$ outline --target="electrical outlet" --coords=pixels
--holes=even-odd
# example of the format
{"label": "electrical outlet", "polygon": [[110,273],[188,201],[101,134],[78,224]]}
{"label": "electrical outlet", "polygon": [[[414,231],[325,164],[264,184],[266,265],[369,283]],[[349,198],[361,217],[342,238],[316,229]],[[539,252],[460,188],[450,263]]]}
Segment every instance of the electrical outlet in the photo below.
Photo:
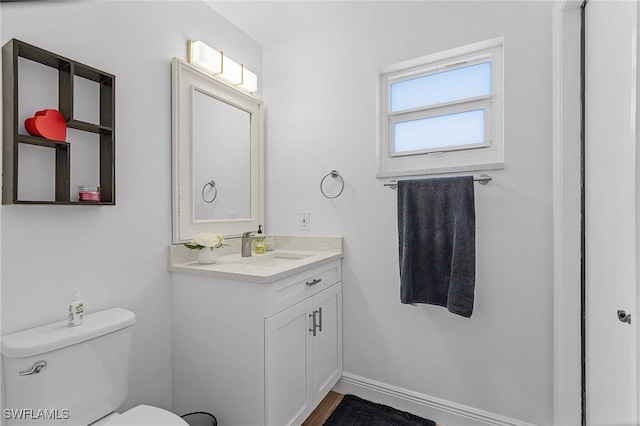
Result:
{"label": "electrical outlet", "polygon": [[298,219],[299,227],[300,230],[310,230],[310,212],[308,211],[300,211],[298,215]]}

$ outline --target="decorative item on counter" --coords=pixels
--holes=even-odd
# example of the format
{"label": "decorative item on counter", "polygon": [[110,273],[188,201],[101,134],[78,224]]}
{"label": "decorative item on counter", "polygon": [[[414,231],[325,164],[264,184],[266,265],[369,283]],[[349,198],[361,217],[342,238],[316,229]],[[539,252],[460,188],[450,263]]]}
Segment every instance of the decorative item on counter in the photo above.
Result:
{"label": "decorative item on counter", "polygon": [[77,326],[82,324],[84,320],[84,306],[78,288],[73,288],[72,297],[69,304],[68,319],[69,317],[69,326]]}
{"label": "decorative item on counter", "polygon": [[78,186],[78,201],[95,202],[101,202],[100,187],[96,186]]}
{"label": "decorative item on counter", "polygon": [[254,250],[255,254],[264,254],[265,252],[266,247],[265,238],[259,238],[263,236],[262,227],[262,225],[259,225],[259,228],[257,232],[258,235],[254,243]]}
{"label": "decorative item on counter", "polygon": [[265,250],[268,251],[273,251],[275,248],[275,240],[273,236],[266,236],[265,241]]}
{"label": "decorative item on counter", "polygon": [[192,241],[188,243],[184,243],[184,246],[192,250],[198,250],[198,262],[201,264],[212,264],[216,262],[218,257],[217,248],[224,246],[224,238],[222,235],[214,233],[208,233],[206,232],[197,234]]}
{"label": "decorative item on counter", "polygon": [[44,109],[46,110],[37,111],[33,117],[26,119],[24,125],[26,130],[30,135],[58,141],[66,141],[67,125],[63,115],[58,110],[52,109]]}

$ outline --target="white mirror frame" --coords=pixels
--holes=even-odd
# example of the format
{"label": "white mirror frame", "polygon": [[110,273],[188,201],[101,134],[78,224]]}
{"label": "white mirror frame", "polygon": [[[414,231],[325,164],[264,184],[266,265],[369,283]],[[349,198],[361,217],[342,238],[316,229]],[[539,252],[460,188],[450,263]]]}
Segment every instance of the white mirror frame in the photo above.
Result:
{"label": "white mirror frame", "polygon": [[[264,145],[263,106],[262,101],[214,78],[198,68],[178,58],[173,58],[172,63],[172,167],[173,243],[178,244],[191,241],[196,234],[202,232],[215,232],[227,237],[238,236],[244,232],[258,229],[258,225],[264,225]],[[211,220],[204,223],[200,221],[194,224],[193,205],[192,143],[193,107],[192,91],[193,86],[223,101],[251,113],[251,180],[251,214],[249,218]]]}

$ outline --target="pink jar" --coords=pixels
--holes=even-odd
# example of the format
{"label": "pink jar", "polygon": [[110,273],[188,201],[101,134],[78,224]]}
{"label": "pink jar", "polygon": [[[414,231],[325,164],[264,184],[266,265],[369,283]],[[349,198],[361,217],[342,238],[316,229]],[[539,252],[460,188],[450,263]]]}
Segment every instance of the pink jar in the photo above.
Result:
{"label": "pink jar", "polygon": [[84,202],[101,202],[100,188],[93,186],[78,186],[78,200]]}

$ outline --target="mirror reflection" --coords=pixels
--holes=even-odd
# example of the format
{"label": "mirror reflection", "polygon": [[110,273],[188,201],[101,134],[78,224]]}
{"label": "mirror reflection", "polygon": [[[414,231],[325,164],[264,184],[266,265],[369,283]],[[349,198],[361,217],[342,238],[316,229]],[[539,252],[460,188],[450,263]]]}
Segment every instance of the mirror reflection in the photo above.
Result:
{"label": "mirror reflection", "polygon": [[251,117],[249,113],[194,88],[193,121],[193,177],[194,221],[201,221],[224,219],[246,219],[251,217],[250,180],[250,121]]}

